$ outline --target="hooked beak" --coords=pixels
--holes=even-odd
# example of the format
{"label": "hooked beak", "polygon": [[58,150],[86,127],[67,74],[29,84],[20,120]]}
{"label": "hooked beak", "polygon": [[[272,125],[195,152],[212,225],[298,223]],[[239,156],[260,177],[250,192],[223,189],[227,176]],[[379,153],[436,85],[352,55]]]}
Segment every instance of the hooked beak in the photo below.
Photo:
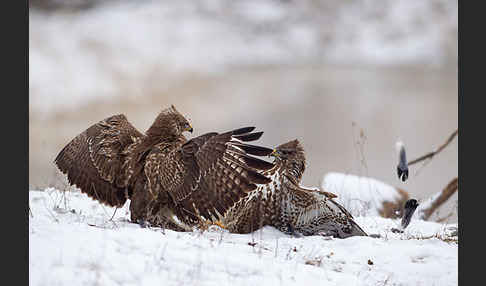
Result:
{"label": "hooked beak", "polygon": [[271,153],[267,156],[279,157],[279,155],[277,149],[273,149],[272,153]]}
{"label": "hooked beak", "polygon": [[191,125],[190,125],[183,131],[189,131],[187,132],[193,133],[193,129]]}

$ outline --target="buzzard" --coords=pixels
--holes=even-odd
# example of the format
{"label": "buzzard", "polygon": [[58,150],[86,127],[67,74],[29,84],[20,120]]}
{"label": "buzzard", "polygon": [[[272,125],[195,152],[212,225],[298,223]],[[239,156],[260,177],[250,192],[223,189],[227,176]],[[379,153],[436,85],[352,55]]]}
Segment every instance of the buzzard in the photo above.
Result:
{"label": "buzzard", "polygon": [[182,133],[188,131],[192,133],[193,129],[187,120],[173,106],[161,111],[149,129],[143,134],[133,127],[123,114],[111,116],[93,125],[77,136],[63,148],[54,161],[57,166],[67,177],[70,184],[75,185],[84,193],[100,202],[111,206],[120,207],[130,198],[131,221],[136,222],[145,222],[179,231],[191,230],[202,223],[216,222],[237,202],[261,185],[272,181],[261,173],[273,167],[273,164],[253,156],[268,156],[272,149],[244,143],[259,139],[264,132],[252,132],[255,127],[246,127],[219,134],[212,132],[187,140]]}
{"label": "buzzard", "polygon": [[271,178],[273,183],[260,186],[240,201],[230,210],[222,221],[223,225],[231,232],[248,233],[260,228],[265,225],[271,225],[286,233],[308,235],[322,234],[342,238],[353,236],[366,236],[365,232],[355,223],[351,214],[342,206],[332,199],[337,196],[328,192],[302,187],[300,183],[306,166],[304,151],[298,140],[293,140],[277,147],[271,155],[275,157],[275,166],[261,173]]}

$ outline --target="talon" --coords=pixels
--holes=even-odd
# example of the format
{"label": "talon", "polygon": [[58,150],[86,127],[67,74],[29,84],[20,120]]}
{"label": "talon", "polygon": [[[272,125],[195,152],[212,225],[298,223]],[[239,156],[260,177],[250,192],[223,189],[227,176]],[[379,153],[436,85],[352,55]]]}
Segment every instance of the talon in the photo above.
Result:
{"label": "talon", "polygon": [[221,221],[217,221],[212,224],[215,225],[216,225],[223,229],[227,229],[223,224]]}
{"label": "talon", "polygon": [[198,227],[200,230],[205,231],[207,230],[212,223],[210,221],[206,220],[200,220]]}

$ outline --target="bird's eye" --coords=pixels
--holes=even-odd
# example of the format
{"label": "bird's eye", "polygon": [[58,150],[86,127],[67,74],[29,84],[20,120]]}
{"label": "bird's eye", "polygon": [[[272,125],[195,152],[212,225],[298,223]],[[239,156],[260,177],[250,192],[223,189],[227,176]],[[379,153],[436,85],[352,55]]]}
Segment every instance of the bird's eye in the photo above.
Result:
{"label": "bird's eye", "polygon": [[181,128],[182,126],[182,130],[185,131],[187,131],[192,133],[193,131],[193,129],[191,125],[187,122],[183,122]]}

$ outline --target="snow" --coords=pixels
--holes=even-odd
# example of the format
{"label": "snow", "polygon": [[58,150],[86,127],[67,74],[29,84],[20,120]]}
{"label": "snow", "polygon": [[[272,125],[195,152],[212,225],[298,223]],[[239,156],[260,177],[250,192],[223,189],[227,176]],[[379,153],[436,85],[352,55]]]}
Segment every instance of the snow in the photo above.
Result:
{"label": "snow", "polygon": [[330,172],[325,175],[321,185],[322,189],[337,195],[336,201],[343,205],[350,213],[356,216],[379,216],[379,212],[383,207],[383,202],[396,202],[400,200],[401,196],[395,187],[392,186],[372,178],[353,175],[344,173]]}
{"label": "snow", "polygon": [[231,234],[217,227],[212,227],[208,230],[182,233],[156,228],[144,228],[129,222],[129,202],[117,211],[111,221],[114,209],[100,204],[78,191],[62,192],[52,188],[42,191],[30,190],[29,203],[32,214],[29,219],[29,285],[235,285],[309,285],[313,284],[338,285],[458,285],[458,250],[457,237],[450,236],[458,224],[441,224],[413,219],[404,233],[394,233],[390,230],[399,225],[399,221],[377,217],[356,217],[357,223],[370,234],[380,234],[381,238],[365,237],[353,237],[346,239],[335,239],[321,236],[295,237],[283,234],[270,226],[248,235]]}
{"label": "snow", "polygon": [[433,203],[434,202],[435,202],[442,193],[442,191],[439,191],[427,199],[423,202],[420,203],[415,212],[413,215],[413,217],[421,219],[423,219],[425,215],[425,210],[430,209]]}

